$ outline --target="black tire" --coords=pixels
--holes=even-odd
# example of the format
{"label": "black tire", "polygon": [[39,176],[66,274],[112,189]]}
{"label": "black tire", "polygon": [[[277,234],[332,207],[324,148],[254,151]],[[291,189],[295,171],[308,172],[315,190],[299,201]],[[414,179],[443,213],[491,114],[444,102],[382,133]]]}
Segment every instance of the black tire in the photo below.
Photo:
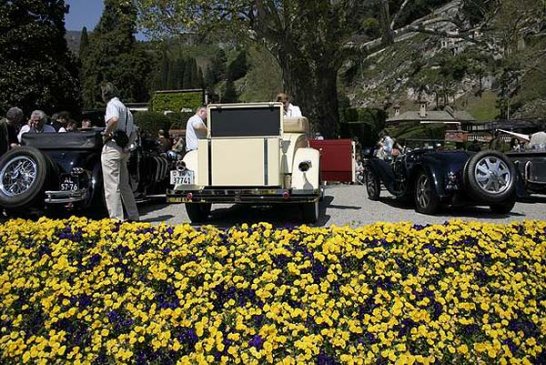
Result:
{"label": "black tire", "polygon": [[318,200],[314,202],[306,203],[302,204],[302,217],[304,222],[307,223],[315,223],[318,221],[319,215],[319,204]]}
{"label": "black tire", "polygon": [[206,221],[211,211],[211,203],[185,203],[186,211],[191,222],[194,223],[201,223]]}
{"label": "black tire", "polygon": [[375,201],[379,200],[381,189],[381,184],[379,178],[373,171],[373,170],[368,167],[365,171],[365,181],[367,193],[369,199]]}
{"label": "black tire", "polygon": [[510,213],[514,206],[516,202],[516,198],[514,194],[513,198],[506,200],[505,202],[493,204],[490,205],[490,208],[493,213],[506,215],[506,214]]}
{"label": "black tire", "polygon": [[36,202],[37,204],[41,198],[40,206],[43,202],[43,195],[45,188],[49,181],[50,173],[52,165],[48,158],[38,150],[36,148],[23,146],[9,151],[0,158],[0,206],[7,208],[21,208],[30,207]]}
{"label": "black tire", "polygon": [[488,150],[480,152],[473,156],[466,164],[464,174],[465,184],[471,195],[479,201],[495,204],[503,204],[514,195],[516,180],[516,169],[512,162],[503,154],[497,151]]}
{"label": "black tire", "polygon": [[434,186],[433,181],[431,177],[427,172],[421,171],[417,176],[415,183],[414,197],[415,203],[415,210],[420,213],[427,214],[431,215],[436,213],[440,205],[440,200]]}

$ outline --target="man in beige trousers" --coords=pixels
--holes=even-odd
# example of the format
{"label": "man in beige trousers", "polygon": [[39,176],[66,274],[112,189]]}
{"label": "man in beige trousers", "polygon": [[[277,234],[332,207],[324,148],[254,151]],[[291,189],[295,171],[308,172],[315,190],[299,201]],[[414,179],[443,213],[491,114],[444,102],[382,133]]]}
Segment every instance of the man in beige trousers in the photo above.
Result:
{"label": "man in beige trousers", "polygon": [[[125,105],[119,100],[117,90],[112,84],[107,82],[101,86],[103,102],[107,103],[105,118],[106,126],[103,137],[104,143],[101,158],[105,196],[109,217],[121,220],[134,221],[139,221],[139,215],[134,196],[131,188],[129,184],[129,176],[127,167],[127,163],[130,155],[128,147],[123,148],[119,146],[113,138],[114,131],[119,130],[124,130],[129,137],[135,127],[133,121],[132,115]],[[127,213],[127,220],[124,215],[123,207],[124,205]]]}

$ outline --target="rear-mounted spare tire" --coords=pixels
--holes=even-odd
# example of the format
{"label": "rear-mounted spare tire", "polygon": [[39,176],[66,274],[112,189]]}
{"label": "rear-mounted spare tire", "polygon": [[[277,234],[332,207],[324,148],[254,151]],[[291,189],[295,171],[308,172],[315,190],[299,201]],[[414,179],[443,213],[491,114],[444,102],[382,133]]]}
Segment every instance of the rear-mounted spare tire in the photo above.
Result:
{"label": "rear-mounted spare tire", "polygon": [[11,209],[18,208],[30,207],[41,198],[43,199],[44,186],[48,180],[51,167],[47,157],[34,147],[19,147],[4,154],[0,159],[0,206]]}
{"label": "rear-mounted spare tire", "polygon": [[478,200],[489,203],[502,203],[513,198],[515,193],[516,177],[516,170],[512,162],[503,154],[497,151],[488,150],[479,152],[470,158],[465,167],[464,176],[465,182],[471,194]]}

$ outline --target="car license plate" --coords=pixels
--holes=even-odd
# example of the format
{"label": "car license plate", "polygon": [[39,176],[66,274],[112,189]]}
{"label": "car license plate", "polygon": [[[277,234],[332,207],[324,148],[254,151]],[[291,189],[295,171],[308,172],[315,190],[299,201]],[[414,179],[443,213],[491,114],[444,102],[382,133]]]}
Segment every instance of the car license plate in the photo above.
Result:
{"label": "car license plate", "polygon": [[173,185],[190,185],[194,184],[194,172],[189,170],[185,170],[181,171],[177,170],[171,170],[170,174],[170,183]]}
{"label": "car license plate", "polygon": [[73,176],[69,175],[64,175],[61,180],[60,189],[63,191],[73,191],[78,190],[79,186],[77,180],[75,180]]}

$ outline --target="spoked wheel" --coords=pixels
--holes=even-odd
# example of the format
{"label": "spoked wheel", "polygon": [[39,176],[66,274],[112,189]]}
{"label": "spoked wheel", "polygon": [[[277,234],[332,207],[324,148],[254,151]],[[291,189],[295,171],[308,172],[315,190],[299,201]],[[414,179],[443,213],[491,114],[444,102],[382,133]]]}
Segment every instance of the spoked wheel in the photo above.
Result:
{"label": "spoked wheel", "polygon": [[509,200],[513,198],[515,187],[516,174],[514,165],[502,153],[495,151],[482,151],[473,156],[467,164],[464,176],[470,191],[476,199],[497,204],[504,205]]}
{"label": "spoked wheel", "polygon": [[429,175],[425,172],[421,172],[418,176],[416,181],[415,188],[415,211],[426,214],[433,214],[437,211],[440,204],[439,198],[434,188],[432,180]]}
{"label": "spoked wheel", "polygon": [[187,214],[189,218],[192,223],[201,223],[206,221],[211,211],[211,203],[186,203],[185,205]]}
{"label": "spoked wheel", "polygon": [[34,148],[24,147],[20,147],[6,153],[0,160],[0,205],[6,208],[20,208],[28,206],[36,200],[43,192],[43,188],[47,181],[48,176],[49,164],[46,158],[41,152]]}
{"label": "spoked wheel", "polygon": [[381,188],[379,177],[370,169],[369,168],[365,170],[365,182],[368,196],[370,200],[374,200],[375,201],[379,200],[379,199]]}

